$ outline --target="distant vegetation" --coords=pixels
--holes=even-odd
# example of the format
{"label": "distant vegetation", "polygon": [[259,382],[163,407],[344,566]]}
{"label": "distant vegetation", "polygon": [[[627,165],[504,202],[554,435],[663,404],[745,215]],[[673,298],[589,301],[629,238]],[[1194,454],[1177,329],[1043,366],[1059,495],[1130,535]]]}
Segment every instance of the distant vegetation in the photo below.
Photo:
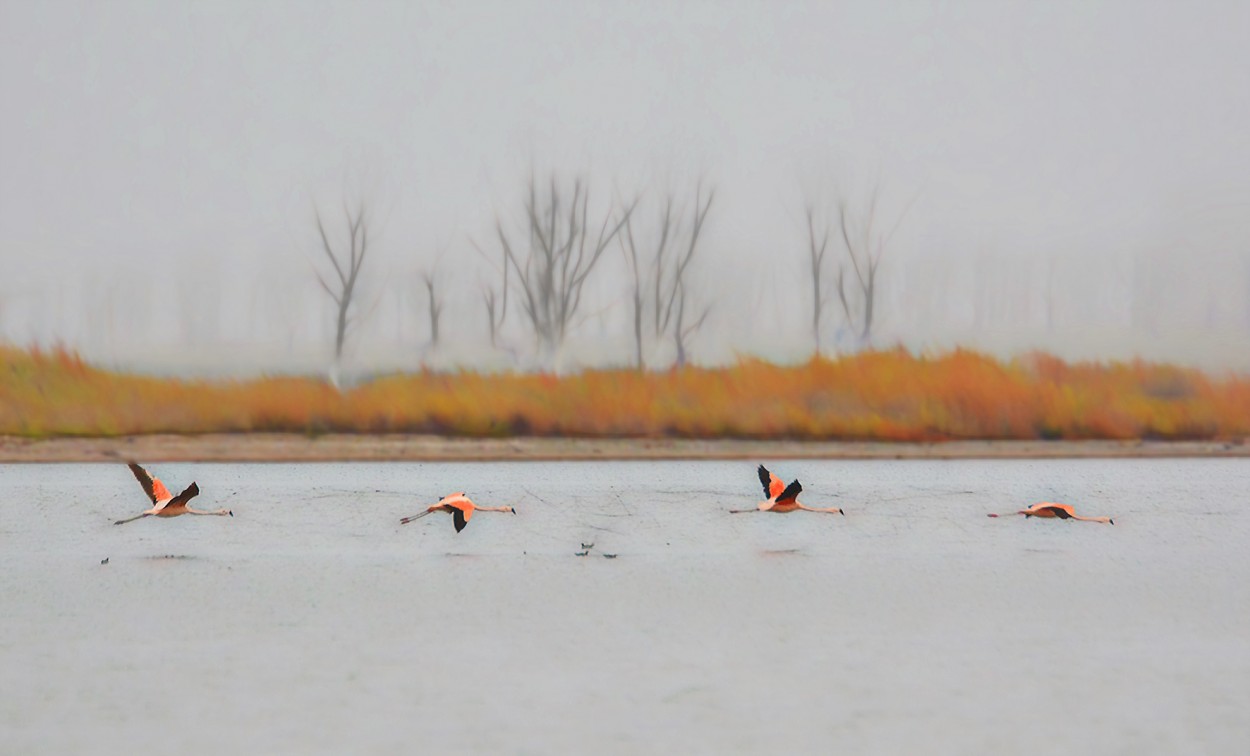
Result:
{"label": "distant vegetation", "polygon": [[1069,364],[1045,354],[1004,362],[965,350],[920,358],[900,350],[869,352],[786,367],[747,359],[730,368],[688,368],[646,373],[631,369],[590,371],[564,377],[541,374],[418,373],[387,376],[341,392],[316,378],[262,378],[244,381],[189,381],[122,374],[92,367],[70,352],[0,348],[0,434],[30,437],[229,432],[328,432],[423,433],[475,437],[530,436],[827,439],[909,441],[964,439],[1239,439],[1250,434],[1250,378],[1215,378],[1194,370],[1149,363]]}

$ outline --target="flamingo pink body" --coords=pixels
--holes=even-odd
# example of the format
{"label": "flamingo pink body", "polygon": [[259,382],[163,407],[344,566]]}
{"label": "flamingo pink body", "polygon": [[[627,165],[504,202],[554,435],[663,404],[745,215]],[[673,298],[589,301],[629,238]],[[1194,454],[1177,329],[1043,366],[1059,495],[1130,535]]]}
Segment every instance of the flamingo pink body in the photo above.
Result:
{"label": "flamingo pink body", "polygon": [[174,497],[160,479],[152,476],[137,463],[132,462],[127,465],[153,504],[152,508],[130,518],[115,521],[115,526],[146,517],[153,516],[168,518],[188,514],[192,515],[233,516],[232,511],[227,509],[211,511],[197,510],[190,507],[188,502],[199,494],[198,485],[194,482],[175,497]]}
{"label": "flamingo pink body", "polygon": [[445,512],[453,515],[453,521],[456,532],[460,532],[466,527],[474,512],[479,511],[510,512],[515,514],[515,508],[509,506],[489,507],[475,505],[463,492],[457,492],[444,497],[421,513],[401,519],[400,524],[407,524],[435,512]]}
{"label": "flamingo pink body", "polygon": [[[1068,520],[1074,520],[1114,524],[1113,518],[1106,516],[1092,517],[1077,515],[1072,505],[1052,502],[1038,502],[1023,510],[1015,512],[1028,518],[1036,517],[1049,519],[1054,518]],[[998,513],[991,513],[989,517],[1000,517]]]}
{"label": "flamingo pink body", "polygon": [[765,493],[766,500],[759,503],[755,510],[730,510],[731,513],[742,513],[756,511],[783,513],[788,513],[801,510],[815,512],[844,514],[843,510],[837,507],[825,508],[811,508],[800,503],[797,499],[802,487],[798,480],[794,480],[789,486],[785,486],[782,480],[760,465],[757,472]]}

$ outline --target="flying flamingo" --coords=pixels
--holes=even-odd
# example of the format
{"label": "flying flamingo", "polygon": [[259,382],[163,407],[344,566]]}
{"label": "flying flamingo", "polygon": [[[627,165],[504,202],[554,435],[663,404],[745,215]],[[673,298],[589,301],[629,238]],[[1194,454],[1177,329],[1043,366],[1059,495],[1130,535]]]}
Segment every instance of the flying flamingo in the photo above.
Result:
{"label": "flying flamingo", "polygon": [[199,493],[198,485],[194,482],[175,497],[160,480],[149,475],[146,470],[132,461],[128,466],[142,487],[154,506],[149,510],[130,518],[114,521],[116,526],[149,516],[173,517],[185,514],[200,515],[233,516],[232,510],[222,509],[214,511],[204,511],[192,509],[187,503]]}
{"label": "flying flamingo", "polygon": [[802,491],[802,486],[796,478],[789,486],[784,486],[783,481],[760,464],[758,473],[767,500],[759,503],[756,509],[738,510],[730,510],[731,513],[743,513],[757,511],[787,513],[799,510],[816,512],[844,514],[843,510],[837,507],[825,508],[810,508],[797,501],[798,494]]}
{"label": "flying flamingo", "polygon": [[[1071,505],[1051,502],[1039,502],[1023,510],[1019,510],[1016,514],[1024,515],[1027,519],[1031,517],[1069,519],[1114,524],[1113,518],[1107,516],[1097,517],[1089,517],[1077,515]],[[990,513],[988,517],[1000,517],[998,513]]]}
{"label": "flying flamingo", "polygon": [[444,512],[452,514],[456,532],[463,531],[475,511],[516,512],[515,508],[509,506],[487,507],[475,505],[463,492],[457,492],[444,497],[437,503],[429,506],[424,512],[401,519],[400,524],[406,524],[435,512]]}

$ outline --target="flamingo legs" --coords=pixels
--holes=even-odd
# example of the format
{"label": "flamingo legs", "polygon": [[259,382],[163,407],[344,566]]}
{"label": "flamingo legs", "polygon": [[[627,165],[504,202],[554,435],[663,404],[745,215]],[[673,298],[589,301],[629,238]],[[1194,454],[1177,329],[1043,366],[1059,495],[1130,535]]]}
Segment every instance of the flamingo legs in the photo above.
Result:
{"label": "flamingo legs", "polygon": [[136,520],[150,516],[152,516],[156,513],[152,511],[146,511],[144,512],[132,517],[120,520],[114,522],[114,525],[120,525],[135,521]]}
{"label": "flamingo legs", "polygon": [[438,510],[434,509],[427,509],[427,510],[412,516],[405,517],[400,520],[400,524],[407,524],[421,518],[431,514]]}

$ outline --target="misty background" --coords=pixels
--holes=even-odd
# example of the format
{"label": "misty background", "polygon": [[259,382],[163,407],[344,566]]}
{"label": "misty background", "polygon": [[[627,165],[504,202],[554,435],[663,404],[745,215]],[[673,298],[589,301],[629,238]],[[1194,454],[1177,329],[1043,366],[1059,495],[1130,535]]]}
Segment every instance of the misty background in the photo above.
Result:
{"label": "misty background", "polygon": [[[717,365],[747,354],[782,361],[805,360],[814,350],[807,208],[820,228],[831,228],[825,285],[850,264],[837,224],[840,201],[862,222],[875,190],[878,223],[890,233],[880,252],[873,327],[864,339],[831,292],[823,315],[822,351],[837,355],[868,346],[936,350],[959,344],[1007,355],[1041,348],[1069,358],[1163,359],[1215,369],[1250,370],[1250,52],[1250,5],[1244,3],[508,2],[0,2],[0,340],[23,345],[64,343],[102,365],[196,375],[324,369],[334,358],[335,306],[316,278],[333,276],[315,224],[320,212],[330,242],[347,245],[345,210],[364,210],[369,236],[342,362],[355,371],[462,365],[493,369],[542,366],[513,276],[506,318],[492,347],[485,296],[502,285],[498,223],[524,247],[528,178],[589,186],[591,226],[638,201],[630,222],[640,241],[655,240],[664,196],[688,215],[698,190],[715,192],[684,284],[692,313],[707,314],[686,344],[691,362]],[[617,237],[589,276],[561,358],[566,365],[631,365],[634,360],[630,263]],[[439,345],[431,346],[425,274],[442,302]],[[676,357],[666,340],[648,337],[646,364],[666,368]]]}

